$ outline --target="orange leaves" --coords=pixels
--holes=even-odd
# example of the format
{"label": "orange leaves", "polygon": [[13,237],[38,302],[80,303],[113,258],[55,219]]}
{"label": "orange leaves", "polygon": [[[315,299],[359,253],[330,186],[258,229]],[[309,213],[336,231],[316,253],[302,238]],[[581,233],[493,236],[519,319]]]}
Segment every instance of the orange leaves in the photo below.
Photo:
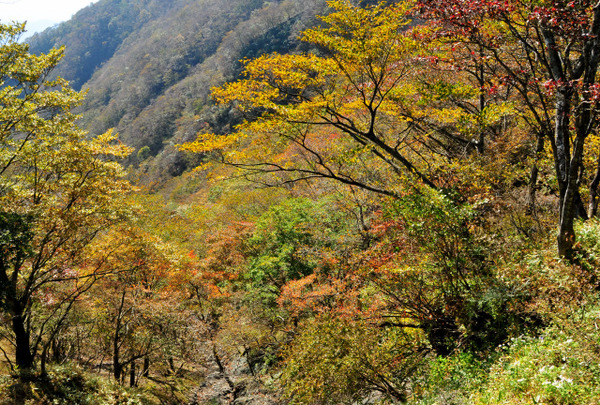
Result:
{"label": "orange leaves", "polygon": [[348,274],[342,278],[315,273],[302,278],[290,281],[283,286],[277,301],[278,305],[288,311],[293,318],[309,316],[317,314],[334,314],[338,317],[343,317],[351,319],[365,315],[365,311],[369,311],[368,307],[363,305],[361,297],[361,290],[364,286],[362,278],[354,274]]}
{"label": "orange leaves", "polygon": [[205,256],[199,263],[203,273],[222,274],[222,280],[235,279],[234,275],[239,267],[245,262],[245,257],[242,245],[247,237],[248,238],[253,230],[254,224],[250,222],[235,222],[221,229],[215,230],[207,240],[208,248]]}
{"label": "orange leaves", "polygon": [[277,301],[280,306],[291,308],[292,312],[298,314],[307,310],[313,311],[317,310],[317,304],[319,300],[323,295],[318,292],[315,292],[312,287],[316,279],[316,274],[311,274],[303,278],[296,280],[291,280],[282,288],[282,292]]}
{"label": "orange leaves", "polygon": [[282,288],[281,293],[277,301],[279,305],[289,311],[291,315],[297,317],[301,315],[307,315],[321,313],[334,313],[338,316],[346,316],[355,317],[359,312],[359,305],[357,305],[358,291],[353,289],[354,276],[350,276],[342,279],[330,276],[326,277],[322,275],[312,274],[303,278],[296,280],[291,280]]}
{"label": "orange leaves", "polygon": [[222,289],[217,286],[213,284],[210,284],[206,287],[208,287],[208,299],[225,298],[230,296],[231,294],[222,290]]}
{"label": "orange leaves", "polygon": [[243,249],[243,243],[253,228],[253,223],[237,221],[230,224],[222,229],[216,229],[206,241],[208,246],[204,257],[194,263],[196,269],[193,276],[188,281],[188,285],[192,287],[200,297],[209,301],[223,299],[231,296],[229,285],[239,279],[241,268],[246,260]]}

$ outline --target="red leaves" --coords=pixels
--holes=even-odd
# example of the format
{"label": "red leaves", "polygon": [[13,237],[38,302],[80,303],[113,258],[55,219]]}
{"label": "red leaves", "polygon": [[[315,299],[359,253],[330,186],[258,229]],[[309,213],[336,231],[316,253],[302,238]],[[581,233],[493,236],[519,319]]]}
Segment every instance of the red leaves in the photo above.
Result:
{"label": "red leaves", "polygon": [[514,10],[514,6],[509,1],[481,0],[472,1],[468,0],[461,0],[452,2],[441,0],[424,0],[419,2],[419,7],[422,17],[433,21],[435,25],[444,28],[452,27],[452,30],[446,30],[440,31],[450,35],[459,35],[470,36],[479,34],[483,23],[486,18],[501,18]]}
{"label": "red leaves", "polygon": [[600,84],[596,83],[588,87],[587,91],[589,92],[589,99],[592,100],[597,103],[600,102]]}
{"label": "red leaves", "polygon": [[[441,28],[438,35],[448,37],[459,37],[474,38],[487,35],[485,21],[494,21],[511,25],[522,25],[528,23],[536,24],[546,29],[551,29],[560,36],[574,38],[582,38],[587,35],[593,5],[589,0],[563,1],[557,0],[553,1],[531,2],[484,0],[473,1],[465,0],[450,2],[442,0],[423,0],[418,3],[422,17],[431,21],[435,26]],[[526,16],[525,21],[522,16]]]}
{"label": "red leaves", "polygon": [[584,101],[596,103],[600,102],[600,84],[596,83],[592,84],[586,84],[579,80],[565,82],[560,80],[547,80],[542,85],[549,96],[553,96],[557,90],[566,88],[580,95],[581,100]]}
{"label": "red leaves", "polygon": [[543,83],[543,86],[547,93],[547,94],[552,95],[553,95],[555,91],[558,84],[558,82],[554,80],[547,80],[547,81]]}
{"label": "red leaves", "polygon": [[536,5],[531,11],[529,18],[530,21],[535,22],[546,28],[550,28],[560,35],[574,37],[584,36],[589,27],[590,15],[592,4],[585,0],[567,2],[561,1],[553,1],[546,5]]}
{"label": "red leaves", "polygon": [[497,94],[500,86],[496,85],[490,85],[490,87],[486,89],[487,95],[492,96]]}

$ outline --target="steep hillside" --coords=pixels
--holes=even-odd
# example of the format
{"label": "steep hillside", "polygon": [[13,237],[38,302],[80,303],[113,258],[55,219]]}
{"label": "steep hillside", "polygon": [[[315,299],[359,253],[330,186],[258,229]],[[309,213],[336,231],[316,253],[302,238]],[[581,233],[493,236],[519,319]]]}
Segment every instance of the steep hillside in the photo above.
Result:
{"label": "steep hillside", "polygon": [[70,80],[74,86],[90,89],[83,111],[83,125],[95,135],[109,128],[116,128],[123,141],[137,149],[129,163],[142,164],[149,183],[183,173],[188,165],[183,155],[174,148],[174,144],[192,140],[199,129],[223,132],[235,119],[226,111],[213,107],[208,97],[210,88],[237,77],[242,65],[239,60],[274,51],[284,53],[298,50],[301,45],[297,39],[299,32],[316,23],[315,16],[325,10],[324,0],[292,0],[269,2],[261,0],[197,0],[181,0],[167,3],[156,0],[125,1],[103,0],[81,11],[70,21],[32,38],[31,43],[33,52],[45,51],[53,46],[66,45],[65,58],[56,73]]}
{"label": "steep hillside", "polygon": [[161,18],[170,10],[181,6],[182,1],[163,2],[144,0],[123,1],[119,0],[104,0],[96,3],[79,11],[71,20],[37,34],[28,40],[33,53],[46,52],[54,47],[65,46],[65,57],[54,73],[70,80],[72,87],[79,90],[86,81],[90,79],[95,70],[112,57],[117,49],[130,34],[150,22]]}

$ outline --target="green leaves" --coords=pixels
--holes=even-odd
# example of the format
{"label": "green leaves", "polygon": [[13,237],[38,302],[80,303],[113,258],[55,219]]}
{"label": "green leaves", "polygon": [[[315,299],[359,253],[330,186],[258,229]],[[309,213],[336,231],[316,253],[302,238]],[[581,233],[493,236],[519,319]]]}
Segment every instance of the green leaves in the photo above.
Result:
{"label": "green leaves", "polygon": [[[248,277],[258,286],[270,284],[278,291],[286,282],[300,278],[310,274],[315,268],[319,259],[319,253],[321,249],[334,242],[334,236],[340,225],[336,214],[327,212],[328,206],[328,201],[316,202],[304,198],[290,199],[279,205],[272,207],[260,217],[257,223],[252,237],[247,241],[246,245],[250,258]],[[315,222],[321,225],[318,234],[314,228]]]}

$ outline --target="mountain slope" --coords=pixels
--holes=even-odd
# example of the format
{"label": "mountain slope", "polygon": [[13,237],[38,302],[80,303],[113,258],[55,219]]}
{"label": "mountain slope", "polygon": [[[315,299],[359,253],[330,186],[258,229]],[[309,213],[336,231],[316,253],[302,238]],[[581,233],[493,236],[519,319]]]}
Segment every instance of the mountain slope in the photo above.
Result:
{"label": "mountain slope", "polygon": [[299,51],[303,45],[296,39],[300,31],[317,23],[316,15],[325,11],[325,0],[290,0],[269,2],[261,0],[180,0],[166,3],[158,0],[141,0],[130,2],[114,0],[103,0],[81,11],[70,21],[34,37],[30,40],[33,52],[45,51],[52,46],[66,45],[65,58],[56,73],[72,81],[74,86],[90,89],[83,110],[82,124],[94,135],[115,127],[123,141],[142,152],[135,154],[130,163],[137,164],[144,160],[148,183],[180,174],[188,167],[184,156],[172,145],[193,139],[198,130],[205,129],[220,132],[236,121],[227,112],[213,107],[209,97],[210,88],[236,77],[241,68],[240,60],[275,51],[283,53]]}
{"label": "mountain slope", "polygon": [[148,0],[102,0],[81,10],[70,20],[33,36],[28,40],[33,53],[45,52],[54,47],[65,46],[65,56],[60,66],[56,69],[55,74],[69,79],[74,89],[80,89],[86,81],[90,79],[95,70],[112,57],[115,51],[130,34],[150,22],[161,18],[170,10],[179,6],[181,2],[176,1],[168,2],[160,2]]}

